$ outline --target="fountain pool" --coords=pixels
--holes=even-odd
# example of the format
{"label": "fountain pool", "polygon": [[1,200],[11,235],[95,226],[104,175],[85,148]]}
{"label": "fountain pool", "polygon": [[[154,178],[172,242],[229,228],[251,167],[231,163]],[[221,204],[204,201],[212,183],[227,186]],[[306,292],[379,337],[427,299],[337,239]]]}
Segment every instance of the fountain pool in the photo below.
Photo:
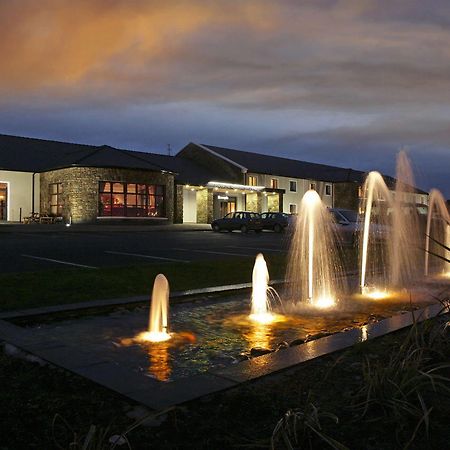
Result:
{"label": "fountain pool", "polygon": [[[82,318],[57,321],[46,324],[33,325],[33,332],[38,339],[71,345],[86,349],[100,360],[107,360],[116,365],[164,382],[175,380],[236,364],[243,360],[274,350],[283,348],[290,344],[299,344],[309,336],[321,336],[364,325],[409,310],[409,297],[406,293],[395,298],[373,302],[353,297],[341,299],[340,309],[324,310],[306,305],[288,316],[282,316],[274,322],[261,324],[250,319],[250,293],[243,293],[230,298],[219,298],[172,305],[170,315],[171,339],[163,342],[147,342],[135,338],[147,327],[148,307],[142,306],[131,310],[119,309],[106,315],[94,315]],[[430,303],[425,295],[413,295],[414,309]]]}

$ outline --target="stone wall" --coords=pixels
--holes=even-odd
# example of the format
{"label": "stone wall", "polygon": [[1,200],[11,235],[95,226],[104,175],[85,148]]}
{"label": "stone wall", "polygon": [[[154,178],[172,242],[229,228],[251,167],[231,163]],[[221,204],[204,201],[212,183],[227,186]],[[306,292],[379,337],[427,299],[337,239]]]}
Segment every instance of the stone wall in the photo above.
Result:
{"label": "stone wall", "polygon": [[252,193],[250,194],[246,194],[245,209],[247,211],[261,213],[262,211],[262,202],[261,195],[257,193]]}
{"label": "stone wall", "polygon": [[183,223],[183,185],[176,185],[175,188],[174,210],[174,223]]}
{"label": "stone wall", "polygon": [[50,202],[49,185],[53,183],[62,183],[63,191],[63,215],[66,221],[71,215],[73,223],[88,223],[97,221],[98,211],[99,181],[157,184],[165,185],[166,216],[170,223],[174,219],[174,179],[172,174],[142,170],[111,168],[71,167],[42,173],[40,177],[40,190],[41,194],[40,209],[42,214],[50,211]]}
{"label": "stone wall", "polygon": [[213,220],[213,190],[203,189],[196,192],[196,196],[197,200],[197,223],[211,223]]}
{"label": "stone wall", "polygon": [[280,194],[275,194],[277,195],[268,195],[267,198],[267,211],[270,212],[279,212],[280,210],[280,202],[279,200]]}
{"label": "stone wall", "polygon": [[342,208],[349,209],[357,211],[359,207],[359,201],[358,192],[360,184],[351,182],[344,183],[334,183],[334,207],[338,208]]}

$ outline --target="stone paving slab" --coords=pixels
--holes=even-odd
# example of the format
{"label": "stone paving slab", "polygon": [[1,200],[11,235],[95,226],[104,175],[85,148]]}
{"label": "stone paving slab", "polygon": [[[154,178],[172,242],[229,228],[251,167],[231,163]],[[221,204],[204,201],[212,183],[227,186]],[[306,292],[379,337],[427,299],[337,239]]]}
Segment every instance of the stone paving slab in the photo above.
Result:
{"label": "stone paving slab", "polygon": [[169,383],[159,383],[158,389],[152,390],[144,389],[136,390],[126,395],[138,402],[148,406],[154,409],[163,409],[174,405],[179,404],[221,391],[231,388],[237,385],[238,383],[213,374],[208,373],[187,378],[183,378]]}

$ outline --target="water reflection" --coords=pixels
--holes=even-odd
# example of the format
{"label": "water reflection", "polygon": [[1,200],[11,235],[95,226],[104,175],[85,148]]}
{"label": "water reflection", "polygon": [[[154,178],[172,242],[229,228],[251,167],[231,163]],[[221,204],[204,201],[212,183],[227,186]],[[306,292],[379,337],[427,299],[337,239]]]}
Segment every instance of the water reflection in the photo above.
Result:
{"label": "water reflection", "polygon": [[367,341],[368,339],[368,329],[367,325],[363,325],[361,328],[361,342]]}
{"label": "water reflection", "polygon": [[249,348],[260,347],[265,348],[269,348],[271,343],[271,338],[273,333],[271,333],[271,328],[270,324],[266,324],[254,323],[250,328],[247,333],[244,333],[244,338],[249,342]]}
{"label": "water reflection", "polygon": [[156,345],[152,345],[147,348],[150,365],[149,364],[148,370],[149,374],[156,379],[160,381],[168,381],[170,377],[172,369],[170,364],[169,345],[168,343],[163,342]]}

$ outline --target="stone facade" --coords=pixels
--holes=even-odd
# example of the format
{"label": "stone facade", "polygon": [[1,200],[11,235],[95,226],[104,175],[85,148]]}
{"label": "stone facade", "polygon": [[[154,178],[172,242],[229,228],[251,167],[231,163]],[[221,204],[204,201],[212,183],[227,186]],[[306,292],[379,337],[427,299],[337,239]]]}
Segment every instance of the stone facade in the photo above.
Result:
{"label": "stone facade", "polygon": [[262,203],[261,194],[256,193],[246,194],[245,209],[247,211],[261,213],[262,211]]}
{"label": "stone facade", "polygon": [[40,207],[41,214],[48,213],[50,209],[50,198],[49,185],[53,183],[62,183],[63,191],[62,197],[63,209],[63,217],[67,220],[71,215],[73,223],[91,223],[97,221],[98,213],[99,181],[106,181],[136,183],[159,184],[165,186],[165,200],[166,218],[172,223],[174,216],[174,178],[172,174],[144,170],[108,168],[72,167],[42,173],[40,177],[40,190],[41,194]]}
{"label": "stone facade", "polygon": [[183,185],[176,185],[175,187],[174,212],[174,223],[183,223],[183,211],[184,213],[183,204]]}
{"label": "stone facade", "polygon": [[198,190],[196,194],[197,202],[197,223],[211,223],[213,220],[213,191],[206,189]]}

